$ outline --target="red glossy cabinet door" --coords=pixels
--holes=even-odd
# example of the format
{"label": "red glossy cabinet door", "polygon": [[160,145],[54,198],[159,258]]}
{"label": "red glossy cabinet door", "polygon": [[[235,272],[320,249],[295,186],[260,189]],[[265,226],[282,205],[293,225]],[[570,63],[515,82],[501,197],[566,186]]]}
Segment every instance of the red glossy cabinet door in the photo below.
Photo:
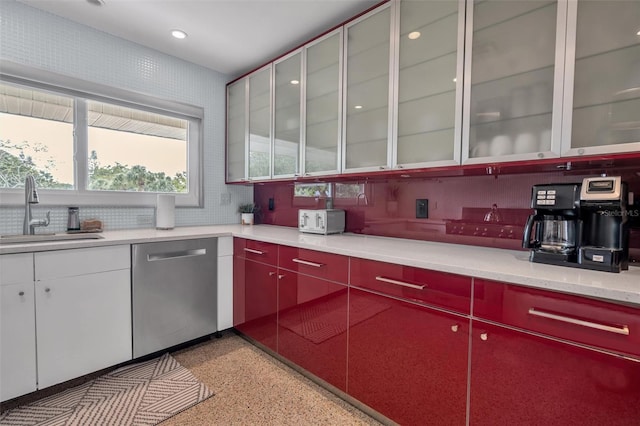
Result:
{"label": "red glossy cabinet door", "polygon": [[403,425],[464,425],[466,418],[467,371],[468,365],[469,319],[360,290],[350,287],[349,294],[348,394],[393,420]]}
{"label": "red glossy cabinet door", "polygon": [[278,352],[289,360],[343,391],[346,391],[347,319],[347,286],[286,270],[279,269],[278,294],[279,309],[278,316]]}
{"label": "red glossy cabinet door", "polygon": [[236,329],[273,350],[277,351],[277,267],[235,256],[234,261],[234,325]]}
{"label": "red glossy cabinet door", "polygon": [[606,426],[623,425],[628,426],[640,424],[640,363],[635,361],[541,337],[474,320],[471,345],[472,349],[470,385],[470,425],[557,425]]}

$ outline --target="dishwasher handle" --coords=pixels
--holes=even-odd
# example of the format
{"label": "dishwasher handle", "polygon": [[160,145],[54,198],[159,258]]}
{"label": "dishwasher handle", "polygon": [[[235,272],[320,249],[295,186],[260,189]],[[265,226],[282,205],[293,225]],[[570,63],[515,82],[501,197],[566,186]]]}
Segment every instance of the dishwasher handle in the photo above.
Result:
{"label": "dishwasher handle", "polygon": [[149,262],[166,260],[180,258],[199,256],[205,255],[208,251],[204,248],[199,249],[191,249],[179,251],[151,254],[146,255]]}

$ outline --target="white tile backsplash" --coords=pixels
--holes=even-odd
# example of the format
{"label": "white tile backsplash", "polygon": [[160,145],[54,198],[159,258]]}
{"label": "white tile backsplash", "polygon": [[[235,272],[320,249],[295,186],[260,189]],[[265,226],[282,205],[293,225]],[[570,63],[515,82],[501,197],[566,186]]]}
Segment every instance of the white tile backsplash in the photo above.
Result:
{"label": "white tile backsplash", "polygon": [[[253,199],[252,187],[228,185],[224,183],[225,163],[225,84],[231,78],[220,73],[179,59],[14,1],[1,0],[0,5],[0,60],[6,60],[88,81],[146,94],[155,97],[204,107],[204,145],[203,156],[204,208],[176,208],[176,226],[238,223],[240,217],[236,212],[237,205]],[[80,203],[81,219],[100,218],[108,230],[150,227],[147,218],[155,215],[154,208],[83,207]],[[21,232],[24,211],[21,207],[0,206],[0,234]],[[33,210],[35,218],[43,217],[47,210],[51,210],[51,223],[49,230],[54,232],[66,230],[67,206],[35,206]],[[231,193],[231,204],[220,205],[220,193]]]}

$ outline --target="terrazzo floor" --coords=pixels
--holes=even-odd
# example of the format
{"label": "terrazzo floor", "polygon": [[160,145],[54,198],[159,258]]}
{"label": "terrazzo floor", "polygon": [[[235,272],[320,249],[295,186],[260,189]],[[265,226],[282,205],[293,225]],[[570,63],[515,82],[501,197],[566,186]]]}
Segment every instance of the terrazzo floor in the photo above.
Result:
{"label": "terrazzo floor", "polygon": [[172,353],[175,359],[188,369],[215,393],[213,397],[161,423],[161,426],[198,425],[381,425],[377,421],[300,374],[278,360],[260,350],[232,332],[226,331],[220,339],[213,339],[189,348]]}

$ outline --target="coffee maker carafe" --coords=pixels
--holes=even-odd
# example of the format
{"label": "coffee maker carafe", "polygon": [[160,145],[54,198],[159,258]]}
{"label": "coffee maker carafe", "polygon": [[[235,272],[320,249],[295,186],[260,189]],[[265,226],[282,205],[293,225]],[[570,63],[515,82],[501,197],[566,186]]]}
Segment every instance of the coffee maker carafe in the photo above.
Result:
{"label": "coffee maker carafe", "polygon": [[530,248],[530,260],[534,262],[547,263],[559,265],[576,264],[578,260],[578,242],[580,238],[580,184],[546,184],[533,186],[532,193],[531,207],[535,209],[535,213],[529,216],[524,232],[523,241],[523,248]]}
{"label": "coffee maker carafe", "polygon": [[627,200],[628,194],[626,184],[621,181],[621,177],[596,177],[584,179],[581,190],[580,200],[582,227],[582,239],[579,251],[579,262],[581,267],[611,272],[619,272],[628,268],[629,227],[627,209]]}

